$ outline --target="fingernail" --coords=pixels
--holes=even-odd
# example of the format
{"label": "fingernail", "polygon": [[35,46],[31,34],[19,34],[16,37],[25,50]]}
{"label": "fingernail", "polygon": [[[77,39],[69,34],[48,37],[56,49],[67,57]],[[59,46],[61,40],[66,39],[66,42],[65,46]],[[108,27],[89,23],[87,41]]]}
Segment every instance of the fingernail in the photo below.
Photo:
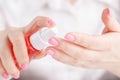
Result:
{"label": "fingernail", "polygon": [[26,63],[21,66],[22,70],[26,70],[28,67],[28,63]]}
{"label": "fingernail", "polygon": [[65,39],[69,40],[70,41],[74,41],[75,39],[75,37],[73,35],[69,34],[68,33],[65,37]]}
{"label": "fingernail", "polygon": [[53,50],[49,49],[45,52],[50,55],[51,55],[51,56],[55,54],[55,52]]}
{"label": "fingernail", "polygon": [[55,38],[51,38],[48,42],[52,45],[54,46],[58,46],[59,44],[59,43]]}
{"label": "fingernail", "polygon": [[18,79],[19,77],[19,73],[16,73],[12,75],[13,78]]}
{"label": "fingernail", "polygon": [[110,17],[111,13],[111,12],[109,8],[106,8],[106,12]]}
{"label": "fingernail", "polygon": [[51,25],[55,25],[55,22],[52,20],[48,20],[48,23]]}
{"label": "fingernail", "polygon": [[2,72],[2,77],[6,79],[10,78],[9,77],[7,73],[5,71],[3,74]]}

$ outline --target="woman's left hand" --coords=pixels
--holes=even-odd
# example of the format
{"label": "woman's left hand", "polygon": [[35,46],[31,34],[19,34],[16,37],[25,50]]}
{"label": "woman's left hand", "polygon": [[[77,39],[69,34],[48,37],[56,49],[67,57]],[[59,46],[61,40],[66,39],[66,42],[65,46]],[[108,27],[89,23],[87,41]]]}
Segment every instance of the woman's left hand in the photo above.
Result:
{"label": "woman's left hand", "polygon": [[53,45],[54,46],[49,47],[46,49],[46,53],[49,54],[55,59],[63,63],[78,67],[96,68],[100,68],[108,70],[114,73],[119,76],[120,76],[120,70],[118,70],[120,67],[120,26],[116,19],[111,16],[110,13],[109,9],[105,9],[103,12],[102,18],[105,25],[106,26],[104,31],[102,35],[92,35],[77,33],[68,33],[65,37],[65,39],[61,39],[61,38],[54,37],[49,40],[49,43]]}

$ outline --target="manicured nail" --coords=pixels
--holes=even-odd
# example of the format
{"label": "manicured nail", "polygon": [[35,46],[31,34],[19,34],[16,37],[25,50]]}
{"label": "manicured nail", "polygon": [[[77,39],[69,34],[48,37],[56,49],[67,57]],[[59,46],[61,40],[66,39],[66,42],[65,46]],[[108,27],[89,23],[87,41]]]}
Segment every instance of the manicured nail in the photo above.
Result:
{"label": "manicured nail", "polygon": [[55,38],[51,38],[48,42],[52,45],[54,46],[58,46],[59,44],[59,43]]}
{"label": "manicured nail", "polygon": [[7,73],[5,71],[3,74],[2,72],[2,76],[4,79],[8,79],[9,77]]}
{"label": "manicured nail", "polygon": [[48,23],[51,25],[55,25],[55,22],[52,20],[48,20]]}
{"label": "manicured nail", "polygon": [[45,52],[50,55],[51,55],[51,56],[55,54],[55,52],[53,50],[49,49]]}
{"label": "manicured nail", "polygon": [[75,39],[75,38],[72,34],[68,34],[65,36],[65,40],[66,39],[69,41],[74,41]]}
{"label": "manicured nail", "polygon": [[26,70],[28,67],[28,63],[26,63],[21,66],[22,70]]}
{"label": "manicured nail", "polygon": [[19,73],[16,73],[12,75],[13,78],[18,79],[19,77]]}
{"label": "manicured nail", "polygon": [[106,8],[106,12],[110,17],[111,13],[111,12],[109,8]]}

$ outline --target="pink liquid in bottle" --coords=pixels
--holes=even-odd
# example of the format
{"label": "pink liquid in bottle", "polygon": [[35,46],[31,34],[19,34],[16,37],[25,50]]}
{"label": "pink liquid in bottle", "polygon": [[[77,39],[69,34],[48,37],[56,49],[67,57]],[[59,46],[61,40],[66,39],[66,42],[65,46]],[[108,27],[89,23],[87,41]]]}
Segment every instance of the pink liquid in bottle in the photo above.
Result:
{"label": "pink liquid in bottle", "polygon": [[[49,28],[45,27],[40,30],[36,29],[28,32],[28,33],[25,34],[25,39],[28,52],[29,58],[30,60],[35,56],[38,54],[40,54],[42,49],[43,49],[49,45],[48,42],[48,40],[52,37],[56,35],[55,29],[53,28]],[[15,57],[12,44],[10,43],[11,52],[14,53],[12,55],[16,64],[16,66],[17,66],[20,71],[21,69],[18,63],[17,62],[16,58]]]}

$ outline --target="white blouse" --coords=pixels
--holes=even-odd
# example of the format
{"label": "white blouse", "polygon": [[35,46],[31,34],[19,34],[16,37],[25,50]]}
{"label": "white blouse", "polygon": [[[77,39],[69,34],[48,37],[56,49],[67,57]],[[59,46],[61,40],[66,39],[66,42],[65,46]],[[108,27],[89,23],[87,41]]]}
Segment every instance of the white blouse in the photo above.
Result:
{"label": "white blouse", "polygon": [[[57,25],[58,30],[61,35],[64,36],[65,33],[70,32],[79,32],[91,34],[100,34],[104,27],[103,22],[102,24],[101,18],[102,10],[107,7],[111,7],[110,8],[114,16],[119,20],[120,20],[119,16],[120,12],[119,6],[120,1],[118,0],[75,0],[77,1],[74,5],[70,5],[67,1],[68,0],[0,0],[0,30],[2,30],[8,27],[12,26],[17,27],[21,27],[26,25],[32,21],[36,16],[45,16],[49,17],[55,21]],[[96,70],[90,69],[76,68],[66,65],[65,65],[54,60],[49,56],[39,60],[33,61],[31,63],[28,70],[27,71],[23,71],[19,80],[64,80],[99,80],[103,75],[105,71],[103,70]]]}

